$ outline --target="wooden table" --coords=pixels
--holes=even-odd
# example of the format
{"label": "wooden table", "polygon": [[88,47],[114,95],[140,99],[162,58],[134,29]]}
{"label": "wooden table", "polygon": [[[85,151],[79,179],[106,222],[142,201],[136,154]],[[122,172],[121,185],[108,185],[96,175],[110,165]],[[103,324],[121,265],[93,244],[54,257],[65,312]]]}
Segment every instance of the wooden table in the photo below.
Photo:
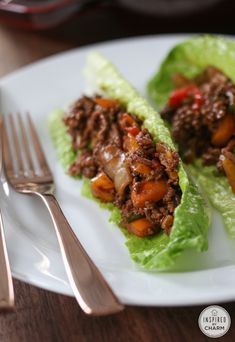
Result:
{"label": "wooden table", "polygon": [[[204,336],[199,329],[197,321],[200,313],[204,307],[165,308],[127,307],[125,311],[119,314],[107,317],[97,318],[86,317],[81,311],[74,299],[42,290],[19,281],[15,280],[14,283],[16,299],[16,307],[14,312],[0,314],[0,342],[54,342],[61,341],[71,342],[126,341],[130,342],[181,341],[205,341],[210,339]],[[228,33],[235,33],[234,27],[229,20],[230,10],[228,9],[226,20],[219,30],[215,29],[219,14],[212,12],[212,21],[208,23],[206,12],[200,15],[202,26],[198,26],[198,17],[184,18],[184,26],[181,19],[170,20],[150,18],[136,14],[130,14],[122,10],[117,10],[110,8],[104,8],[93,11],[88,11],[76,16],[67,23],[55,29],[45,32],[29,32],[12,29],[0,26],[0,77],[22,66],[39,59],[71,48],[98,41],[127,36],[153,33],[183,31],[217,31]],[[229,332],[219,341],[235,341],[235,302],[222,304],[230,313],[232,320],[232,325]]]}

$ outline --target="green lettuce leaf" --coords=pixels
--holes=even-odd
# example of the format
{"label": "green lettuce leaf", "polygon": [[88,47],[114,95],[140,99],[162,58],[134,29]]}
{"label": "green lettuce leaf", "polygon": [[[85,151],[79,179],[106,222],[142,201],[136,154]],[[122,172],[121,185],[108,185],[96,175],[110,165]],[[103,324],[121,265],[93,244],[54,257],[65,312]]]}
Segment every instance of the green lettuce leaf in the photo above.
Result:
{"label": "green lettuce leaf", "polygon": [[221,213],[225,227],[230,237],[235,238],[235,197],[228,182],[227,178],[218,173],[218,171],[215,167],[211,166],[202,166],[201,162],[197,161],[194,165],[190,165],[189,168],[194,178],[201,186],[203,190],[213,206]]}
{"label": "green lettuce leaf", "polygon": [[[180,186],[182,190],[182,197],[180,205],[176,209],[174,223],[170,236],[168,236],[162,232],[158,235],[152,237],[140,238],[130,234],[126,230],[122,229],[127,239],[126,244],[129,250],[132,259],[142,265],[146,270],[166,270],[171,268],[175,264],[175,260],[185,249],[194,249],[198,251],[203,251],[207,249],[208,245],[207,237],[208,233],[209,219],[208,214],[205,208],[205,203],[197,188],[188,177],[181,162],[180,161],[179,174]],[[143,120],[144,125],[151,133],[155,140],[163,142],[174,150],[175,148],[169,133],[158,113],[153,110],[147,102],[138,93],[120,74],[114,66],[100,54],[94,52],[89,55],[86,70],[85,72],[89,80],[89,84],[92,84],[95,92],[105,93],[106,96],[117,99],[126,107],[128,111],[136,115]],[[68,149],[69,154],[71,154],[71,143],[65,133],[63,125],[61,112],[54,112],[50,115],[49,126],[50,132],[56,148],[59,153],[59,157],[63,165],[68,165],[62,160],[64,155],[60,152]],[[106,205],[102,204],[102,207],[107,207],[111,212],[111,222],[118,225],[120,220],[120,211],[112,205]],[[89,198],[92,198],[90,187],[89,180],[85,180],[83,186],[82,193]],[[70,144],[70,151],[69,149],[68,144]]]}
{"label": "green lettuce leaf", "polygon": [[191,78],[195,77],[198,74],[208,65],[212,65],[220,69],[235,82],[235,45],[234,41],[221,37],[217,37],[206,35],[200,36],[189,39],[179,44],[172,49],[161,65],[159,70],[149,82],[148,85],[148,92],[150,96],[155,102],[158,108],[160,109],[166,104],[170,92],[175,88],[172,80],[172,75],[178,72],[183,73],[186,77]]}
{"label": "green lettuce leaf", "polygon": [[72,147],[72,143],[71,136],[68,135],[66,127],[63,122],[63,118],[64,114],[63,110],[59,109],[56,109],[51,112],[48,122],[49,129],[49,133],[56,148],[57,154],[57,156],[61,163],[64,169],[67,171],[71,164],[75,161],[77,156]]}
{"label": "green lettuce leaf", "polygon": [[[174,47],[163,62],[159,70],[148,83],[148,92],[150,96],[155,102],[160,110],[167,102],[170,92],[175,88],[172,80],[172,75],[179,72],[189,78],[193,78],[209,65],[213,65],[221,70],[235,82],[235,45],[234,41],[220,37],[208,36],[199,36],[187,40]],[[199,161],[195,166],[191,166],[191,170],[198,182],[204,190],[213,206],[220,212],[223,218],[224,224],[230,236],[235,238],[235,197],[231,190],[226,176],[218,175],[215,166],[208,167],[202,166]]]}

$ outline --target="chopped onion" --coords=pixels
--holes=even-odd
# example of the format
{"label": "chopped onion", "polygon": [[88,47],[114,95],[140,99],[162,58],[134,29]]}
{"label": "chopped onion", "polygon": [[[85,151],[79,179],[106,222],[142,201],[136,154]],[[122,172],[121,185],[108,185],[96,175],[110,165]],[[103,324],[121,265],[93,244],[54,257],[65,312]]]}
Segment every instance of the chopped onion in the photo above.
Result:
{"label": "chopped onion", "polygon": [[100,150],[99,157],[99,158],[104,168],[104,172],[114,181],[114,185],[117,192],[121,195],[123,195],[126,186],[132,182],[132,178],[129,170],[125,162],[125,153],[122,152],[118,147],[111,145],[109,146],[104,147]]}
{"label": "chopped onion", "polygon": [[124,193],[126,187],[130,184],[132,180],[129,170],[125,166],[120,168],[119,168],[115,176],[114,181],[114,185],[117,192],[121,195]]}

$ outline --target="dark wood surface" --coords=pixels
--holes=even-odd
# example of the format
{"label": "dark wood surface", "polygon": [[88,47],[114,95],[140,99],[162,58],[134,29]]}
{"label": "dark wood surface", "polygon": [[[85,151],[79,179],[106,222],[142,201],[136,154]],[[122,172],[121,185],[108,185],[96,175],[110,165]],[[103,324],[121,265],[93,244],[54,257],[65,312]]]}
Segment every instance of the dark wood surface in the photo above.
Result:
{"label": "dark wood surface", "polygon": [[[73,298],[55,294],[15,280],[14,283],[16,299],[16,306],[13,312],[0,313],[0,342],[60,342],[128,341],[132,342],[141,341],[148,342],[161,341],[165,342],[172,341],[206,341],[211,339],[205,337],[200,331],[197,323],[199,314],[205,306],[178,308],[166,308],[126,307],[125,311],[116,315],[101,318],[87,317],[83,314]],[[126,12],[124,10],[105,7],[91,11],[85,11],[81,14],[75,16],[68,22],[55,29],[42,32],[28,32],[0,26],[0,77],[22,66],[44,57],[75,47],[94,42],[128,36],[167,32],[189,32],[196,31],[219,32],[235,34],[234,21],[230,21],[228,13],[223,25],[217,26],[220,11],[210,12],[210,22],[206,13],[186,18],[167,19],[148,17]],[[229,332],[219,341],[235,341],[235,303],[225,303],[221,304],[229,311],[232,319],[232,325]],[[231,2],[228,1],[225,10],[230,13]],[[197,25],[200,18],[202,25]]]}

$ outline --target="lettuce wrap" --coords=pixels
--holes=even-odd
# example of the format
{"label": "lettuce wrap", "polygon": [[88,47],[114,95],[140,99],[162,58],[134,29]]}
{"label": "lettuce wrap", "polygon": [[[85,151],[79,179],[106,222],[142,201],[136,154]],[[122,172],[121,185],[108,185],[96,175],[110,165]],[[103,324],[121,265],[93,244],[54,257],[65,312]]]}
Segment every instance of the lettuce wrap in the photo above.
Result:
{"label": "lettuce wrap", "polygon": [[[169,236],[162,232],[154,236],[141,238],[129,233],[124,228],[122,230],[126,237],[126,245],[133,260],[141,265],[147,270],[169,270],[175,263],[176,258],[186,249],[193,249],[199,252],[207,250],[208,242],[207,238],[208,234],[209,218],[204,201],[196,186],[187,175],[181,161],[179,162],[179,184],[182,191],[181,202],[175,210],[173,227]],[[168,130],[159,115],[137,91],[125,80],[114,66],[100,54],[96,52],[92,52],[88,57],[85,72],[90,86],[97,93],[103,94],[107,97],[118,100],[130,113],[134,114],[143,121],[143,125],[147,128],[152,135],[155,141],[164,143],[174,151],[175,147]],[[54,110],[49,117],[49,130],[56,149],[58,157],[61,163],[66,170],[77,157],[72,148],[71,139],[62,120],[64,114],[63,110]],[[111,216],[110,221],[118,225],[120,221],[120,211],[110,203],[100,205],[107,208],[111,211]],[[84,182],[82,191],[83,195],[92,198],[90,187],[90,181],[84,178]]]}
{"label": "lettuce wrap", "polygon": [[[161,110],[167,102],[170,94],[174,87],[172,76],[177,73],[183,74],[186,78],[191,79],[198,75],[208,66],[213,66],[219,69],[228,77],[235,82],[235,45],[234,41],[220,37],[208,36],[198,36],[187,40],[179,44],[172,49],[162,63],[159,70],[148,83],[148,92],[150,96],[154,101],[158,109]],[[215,166],[208,166],[202,165],[201,161],[199,160],[190,165],[190,169],[195,179],[205,192],[211,203],[221,214],[223,218],[224,224],[230,237],[235,237],[235,196],[232,191],[228,181],[226,177],[218,172]]]}

